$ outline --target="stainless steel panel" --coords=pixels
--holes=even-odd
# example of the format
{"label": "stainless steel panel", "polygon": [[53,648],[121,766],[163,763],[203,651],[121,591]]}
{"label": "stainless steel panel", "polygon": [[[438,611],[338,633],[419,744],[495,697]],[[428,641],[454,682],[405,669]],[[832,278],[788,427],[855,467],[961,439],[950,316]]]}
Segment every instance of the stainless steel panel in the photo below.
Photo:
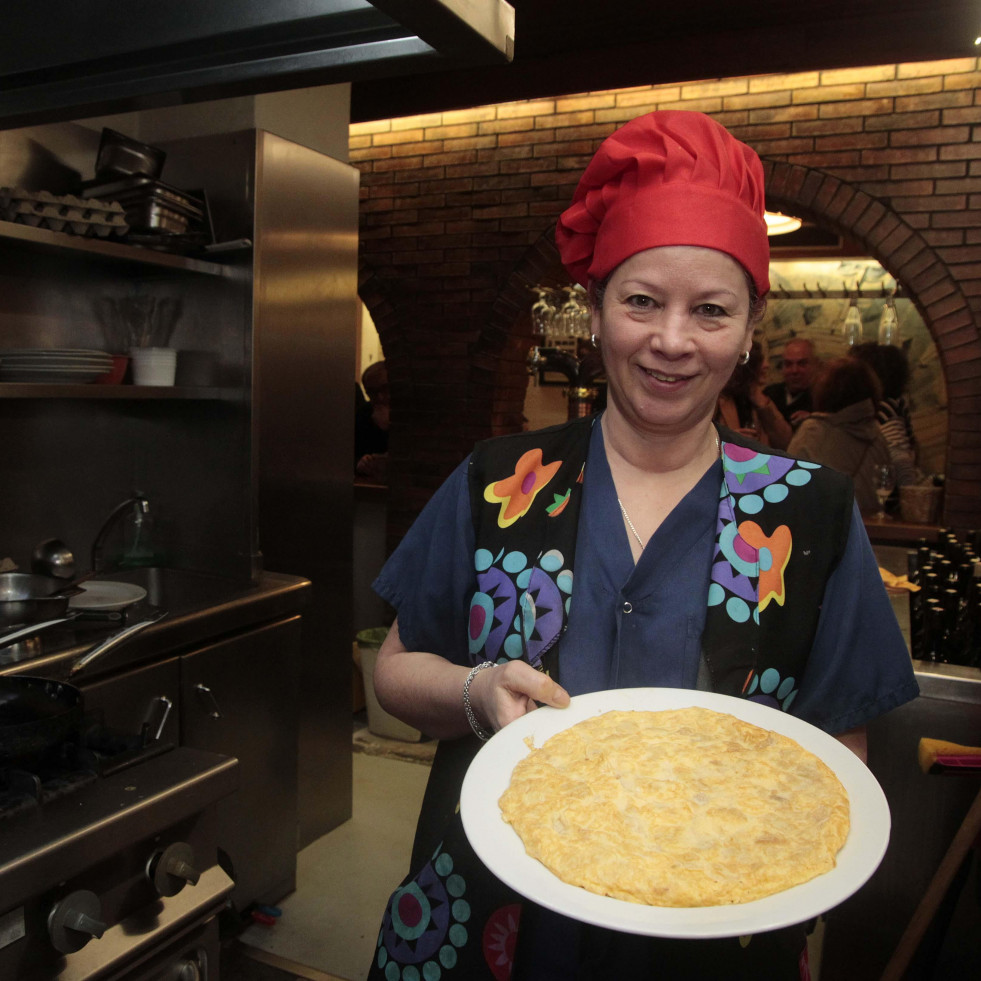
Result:
{"label": "stainless steel panel", "polygon": [[297,715],[300,621],[298,617],[241,634],[181,657],[181,744],[238,758],[240,780],[237,792],[217,805],[218,846],[229,856],[236,885],[232,898],[241,910],[254,902],[276,902],[295,887],[297,810]]}
{"label": "stainless steel panel", "polygon": [[353,387],[357,314],[357,248],[358,170],[269,133],[259,133],[257,150],[253,416],[257,429],[260,545],[266,567],[310,579],[314,592],[304,614],[300,725],[300,842],[302,847],[351,816],[351,704],[353,460]]}

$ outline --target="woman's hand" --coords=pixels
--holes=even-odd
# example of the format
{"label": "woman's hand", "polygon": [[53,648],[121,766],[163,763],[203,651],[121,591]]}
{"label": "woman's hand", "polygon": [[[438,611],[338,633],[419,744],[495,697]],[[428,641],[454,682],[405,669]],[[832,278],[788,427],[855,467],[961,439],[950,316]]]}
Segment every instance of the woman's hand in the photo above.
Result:
{"label": "woman's hand", "polygon": [[[392,715],[433,738],[456,738],[472,733],[464,708],[463,688],[470,669],[430,652],[408,650],[402,642],[396,618],[381,646],[376,659],[373,675],[374,688],[381,707]],[[474,675],[469,691],[471,705],[478,722],[486,729],[495,731],[542,703],[562,707],[569,704],[569,694],[546,675],[524,662],[514,662],[481,670]]]}
{"label": "woman's hand", "polygon": [[489,730],[496,731],[542,704],[563,708],[569,705],[570,697],[567,691],[542,672],[535,669],[522,660],[479,671],[471,683],[469,691],[472,708],[478,720]]}

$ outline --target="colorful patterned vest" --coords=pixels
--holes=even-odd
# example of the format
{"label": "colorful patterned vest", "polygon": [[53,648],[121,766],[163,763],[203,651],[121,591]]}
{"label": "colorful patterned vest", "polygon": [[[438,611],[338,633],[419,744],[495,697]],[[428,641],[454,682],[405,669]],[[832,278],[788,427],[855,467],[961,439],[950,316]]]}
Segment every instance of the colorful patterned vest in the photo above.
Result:
{"label": "colorful patterned vest", "polygon": [[[850,526],[852,498],[850,478],[814,464],[799,461],[721,429],[723,477],[720,489],[717,528],[702,645],[714,691],[760,700],[787,710],[792,703],[815,635],[825,583],[842,555]],[[566,627],[574,592],[574,560],[584,472],[594,418],[586,418],[539,431],[489,440],[477,445],[470,464],[469,484],[476,539],[475,561],[477,588],[470,605],[469,653],[473,663],[521,658],[560,679],[559,640]]]}

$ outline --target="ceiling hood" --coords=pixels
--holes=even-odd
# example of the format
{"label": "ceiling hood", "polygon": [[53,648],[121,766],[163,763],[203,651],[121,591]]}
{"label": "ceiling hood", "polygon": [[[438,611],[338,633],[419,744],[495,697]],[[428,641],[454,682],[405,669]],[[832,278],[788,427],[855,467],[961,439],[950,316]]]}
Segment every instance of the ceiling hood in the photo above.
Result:
{"label": "ceiling hood", "polygon": [[0,128],[372,78],[509,62],[514,54],[514,9],[501,0],[170,0],[34,0],[29,4],[8,4],[0,37]]}

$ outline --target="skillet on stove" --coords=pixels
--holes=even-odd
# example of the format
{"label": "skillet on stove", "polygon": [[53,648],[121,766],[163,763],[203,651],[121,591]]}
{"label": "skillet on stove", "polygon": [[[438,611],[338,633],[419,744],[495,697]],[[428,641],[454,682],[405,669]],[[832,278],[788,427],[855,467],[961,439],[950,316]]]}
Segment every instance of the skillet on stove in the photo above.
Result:
{"label": "skillet on stove", "polygon": [[2,676],[0,680],[0,764],[39,756],[62,741],[80,726],[83,714],[84,703],[81,691],[72,685],[43,678],[27,676]]}

